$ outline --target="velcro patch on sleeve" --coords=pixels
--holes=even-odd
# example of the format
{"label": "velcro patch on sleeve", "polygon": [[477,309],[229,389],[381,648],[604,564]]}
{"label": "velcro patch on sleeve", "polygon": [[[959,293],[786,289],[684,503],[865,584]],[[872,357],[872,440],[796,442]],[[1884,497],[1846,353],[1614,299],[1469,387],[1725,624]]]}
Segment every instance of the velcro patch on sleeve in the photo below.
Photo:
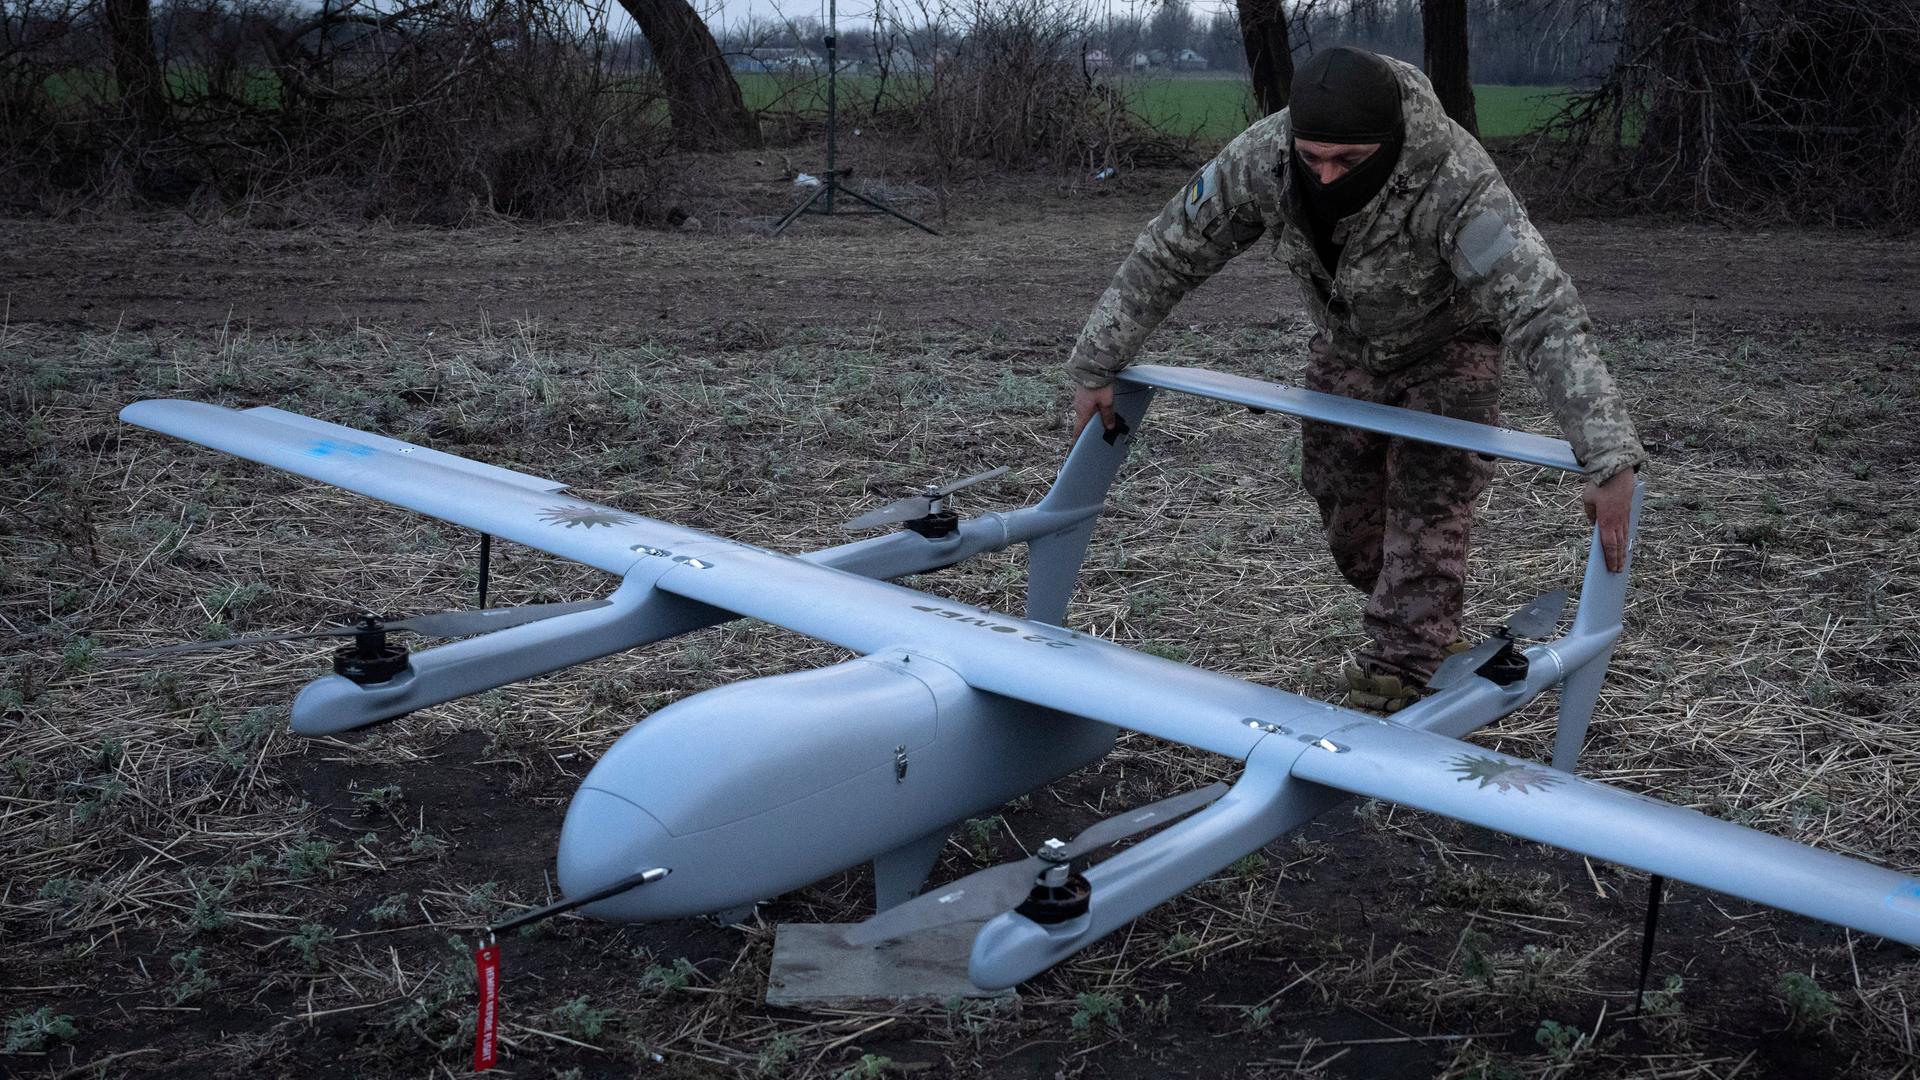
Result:
{"label": "velcro patch on sleeve", "polygon": [[1218,167],[1216,162],[1209,162],[1190,182],[1186,187],[1183,201],[1185,213],[1189,220],[1201,218],[1208,205],[1217,201],[1217,181]]}
{"label": "velcro patch on sleeve", "polygon": [[1456,242],[1460,254],[1476,276],[1486,276],[1499,261],[1517,246],[1518,240],[1502,215],[1491,209],[1485,209],[1475,216],[1459,231]]}

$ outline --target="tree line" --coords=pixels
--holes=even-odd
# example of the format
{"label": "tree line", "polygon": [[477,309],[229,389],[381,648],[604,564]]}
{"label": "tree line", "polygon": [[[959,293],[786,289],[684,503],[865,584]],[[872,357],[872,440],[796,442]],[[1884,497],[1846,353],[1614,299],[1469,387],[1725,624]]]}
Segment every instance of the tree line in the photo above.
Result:
{"label": "tree line", "polygon": [[[1611,60],[1612,46],[1604,6],[1583,6],[1570,12],[1538,0],[1485,0],[1464,8],[1475,81],[1513,85],[1570,85],[1592,82]],[[1083,24],[1075,43],[1122,63],[1140,52],[1170,57],[1190,48],[1206,60],[1209,71],[1249,75],[1244,23],[1273,17],[1257,8],[1196,14],[1188,0],[1164,0],[1148,15],[1081,9],[1075,12]],[[1421,0],[1376,0],[1370,3],[1334,3],[1327,0],[1296,0],[1283,5],[1294,51],[1311,51],[1316,42],[1353,45],[1421,64],[1425,35]],[[883,9],[840,29],[838,45],[841,55],[866,59],[904,42],[924,51],[940,34],[933,32],[944,20],[939,12],[913,12],[904,19],[890,17]],[[723,52],[732,56],[780,50],[818,49],[826,28],[816,16],[790,18],[753,17],[715,32]],[[949,42],[963,34],[959,26],[942,27]]]}
{"label": "tree line", "polygon": [[[1331,44],[1358,44],[1422,65],[1452,118],[1475,131],[1474,82],[1572,85],[1577,90],[1542,147],[1565,182],[1637,205],[1709,214],[1790,215],[1833,222],[1920,220],[1920,94],[1909,67],[1920,51],[1920,5],[1907,0],[1474,0],[1237,0],[1234,10],[1200,20],[1182,0],[1164,0],[1145,18],[1112,18],[1085,0],[913,0],[843,37],[843,53],[873,59],[884,87],[856,105],[899,120],[894,129],[940,140],[946,160],[969,156],[1011,167],[1064,167],[1166,152],[1112,93],[1113,70],[1134,53],[1191,50],[1248,80],[1260,113],[1284,108],[1296,58]],[[770,23],[715,34],[687,0],[326,0],[304,10],[264,0],[0,0],[0,176],[11,189],[255,197],[266,185],[325,180],[391,197],[613,214],[623,199],[649,199],[639,173],[665,149],[721,150],[761,146],[764,119],[747,106],[729,60],[755,48],[815,46],[818,24]],[[617,10],[639,30],[634,43],[612,28]]]}

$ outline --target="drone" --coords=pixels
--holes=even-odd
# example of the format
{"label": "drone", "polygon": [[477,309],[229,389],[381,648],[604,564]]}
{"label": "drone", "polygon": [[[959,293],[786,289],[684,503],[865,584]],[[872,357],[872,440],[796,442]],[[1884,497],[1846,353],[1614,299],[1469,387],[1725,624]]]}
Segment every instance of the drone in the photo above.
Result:
{"label": "drone", "polygon": [[[291,729],[308,737],[337,734],[740,617],[759,619],[856,653],[842,664],[725,684],[668,705],[626,731],[591,769],[571,801],[557,843],[561,906],[619,923],[744,914],[756,903],[871,862],[877,914],[844,931],[851,946],[877,948],[935,927],[974,922],[967,977],[987,991],[1028,980],[1354,795],[1416,808],[1920,947],[1920,879],[1576,776],[1577,759],[1621,629],[1628,568],[1609,573],[1593,534],[1570,627],[1560,633],[1568,593],[1548,593],[1435,673],[1428,697],[1384,718],[1126,648],[1066,626],[1067,605],[1116,475],[1156,393],[1173,391],[1579,474],[1565,441],[1187,367],[1139,364],[1122,373],[1113,428],[1088,425],[1038,504],[960,518],[953,497],[999,470],[921,491],[851,523],[900,528],[837,546],[790,555],[567,496],[565,484],[268,407],[237,410],[177,399],[127,405],[122,420],[598,568],[620,580],[602,599],[386,620],[370,615],[314,633],[353,638],[291,704]],[[1132,809],[1035,853],[922,892],[938,854],[956,825],[1103,758],[1124,728],[1229,758],[1238,777]],[[1029,570],[1023,615],[991,611],[890,582],[1025,543]],[[1550,763],[1515,758],[1461,740],[1557,688],[1559,712]],[[389,635],[407,631],[468,637],[414,652]],[[1635,481],[1628,564],[1643,493]]]}

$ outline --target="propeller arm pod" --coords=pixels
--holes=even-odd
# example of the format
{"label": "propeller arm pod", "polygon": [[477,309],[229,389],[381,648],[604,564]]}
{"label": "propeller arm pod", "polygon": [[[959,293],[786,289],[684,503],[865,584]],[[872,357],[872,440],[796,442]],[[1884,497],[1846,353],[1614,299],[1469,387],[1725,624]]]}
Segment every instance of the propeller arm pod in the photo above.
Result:
{"label": "propeller arm pod", "polygon": [[[370,726],[421,709],[733,619],[732,613],[653,588],[673,562],[643,557],[635,562],[605,606],[521,625],[411,654],[409,670],[385,683],[362,686],[333,674],[306,685],[292,708],[292,730],[303,735],[328,735]],[[956,535],[938,543],[910,533],[895,533],[811,553],[801,559],[870,577],[887,578],[936,569],[1049,532],[1074,526],[1084,515],[1061,514],[1029,508],[1005,514],[989,514],[964,522]],[[731,546],[722,541],[710,541],[716,551]]]}
{"label": "propeller arm pod", "polygon": [[969,978],[982,989],[1001,989],[1031,978],[1164,902],[1188,890],[1237,859],[1312,819],[1348,797],[1344,792],[1292,780],[1290,766],[1308,746],[1297,738],[1278,734],[1264,737],[1248,757],[1243,777],[1212,806],[1084,871],[1092,891],[1087,915],[1047,927],[1011,911],[988,922],[976,936],[969,967]]}
{"label": "propeller arm pod", "polygon": [[723,620],[731,616],[700,604],[651,589],[651,576],[631,574],[604,606],[527,623],[412,654],[409,669],[387,682],[362,686],[336,674],[323,677],[303,687],[292,707],[292,730],[305,736],[332,734],[369,726],[420,709],[524,679]]}

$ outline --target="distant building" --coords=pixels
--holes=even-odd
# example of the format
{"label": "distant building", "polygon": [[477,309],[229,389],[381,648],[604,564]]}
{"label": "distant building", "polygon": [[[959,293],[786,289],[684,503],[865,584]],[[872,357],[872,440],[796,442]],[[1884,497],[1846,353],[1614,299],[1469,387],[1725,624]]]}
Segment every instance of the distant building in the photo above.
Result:
{"label": "distant building", "polygon": [[884,70],[891,74],[924,74],[951,60],[951,53],[943,48],[932,50],[930,54],[924,51],[917,52],[907,46],[894,46],[868,63],[870,70],[877,71]]}
{"label": "distant building", "polygon": [[1210,66],[1207,58],[1192,49],[1181,49],[1170,63],[1175,70],[1193,71],[1206,70]]}
{"label": "distant building", "polygon": [[1129,59],[1128,66],[1135,71],[1143,70],[1153,66],[1153,60],[1149,54],[1143,51],[1133,53]]}
{"label": "distant building", "polygon": [[1112,66],[1113,60],[1104,50],[1095,49],[1085,52],[1083,59],[1084,65],[1087,70],[1101,70]]}
{"label": "distant building", "polygon": [[781,73],[810,72],[824,69],[824,60],[805,48],[753,48],[733,55],[729,60],[729,67],[736,72],[764,72]]}
{"label": "distant building", "polygon": [[908,48],[895,46],[874,57],[872,64],[874,70],[897,74],[921,73],[929,66]]}

